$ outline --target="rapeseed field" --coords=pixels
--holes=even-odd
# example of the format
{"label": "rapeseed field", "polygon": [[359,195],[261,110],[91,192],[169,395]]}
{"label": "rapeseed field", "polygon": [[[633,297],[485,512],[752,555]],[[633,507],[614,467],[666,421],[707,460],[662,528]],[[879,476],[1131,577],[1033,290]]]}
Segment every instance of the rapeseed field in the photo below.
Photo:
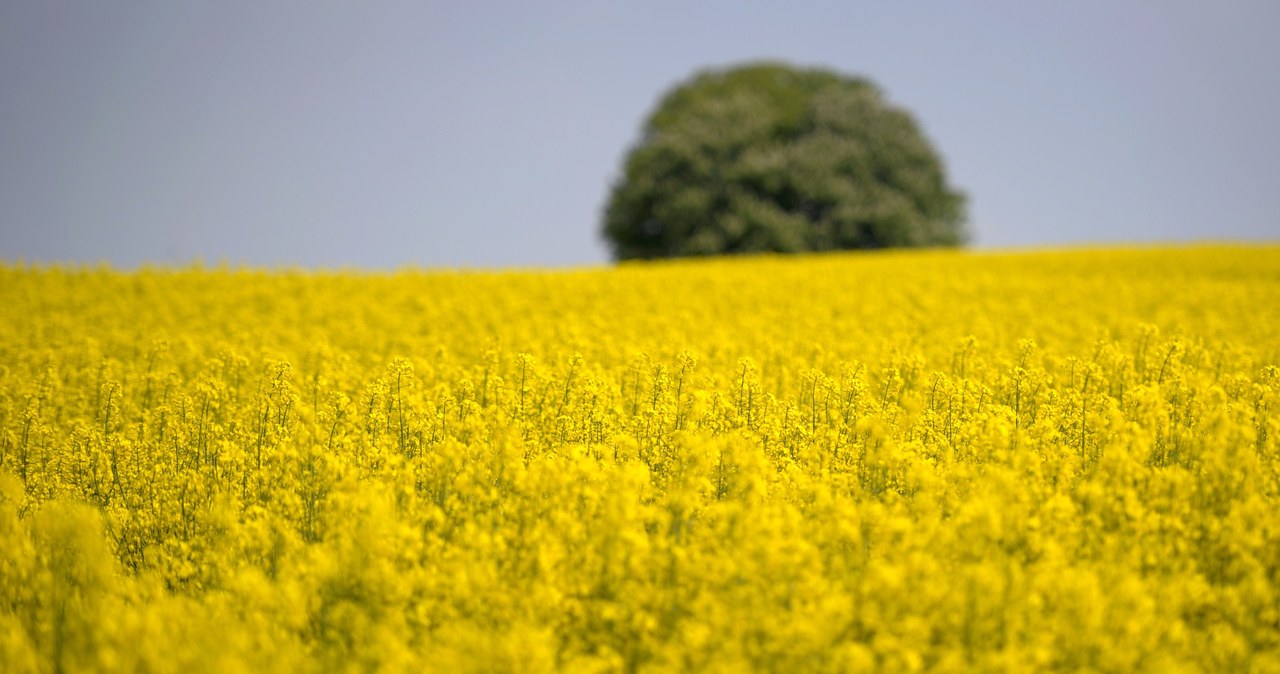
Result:
{"label": "rapeseed field", "polygon": [[0,670],[12,672],[1280,672],[1280,247],[1199,247],[1008,253],[915,252],[690,261],[562,271],[360,273],[218,268],[138,269],[0,266]]}

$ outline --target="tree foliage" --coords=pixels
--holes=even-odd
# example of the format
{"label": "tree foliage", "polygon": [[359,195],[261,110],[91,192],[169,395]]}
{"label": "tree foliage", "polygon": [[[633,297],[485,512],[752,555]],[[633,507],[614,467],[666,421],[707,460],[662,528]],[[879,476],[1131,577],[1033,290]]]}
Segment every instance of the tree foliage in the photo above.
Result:
{"label": "tree foliage", "polygon": [[642,138],[627,157],[623,176],[615,183],[604,217],[604,234],[618,259],[761,252],[793,252],[910,246],[953,246],[964,242],[965,197],[948,185],[942,161],[907,111],[889,105],[874,83],[819,69],[798,69],[779,64],[754,64],[731,69],[704,71],[667,93],[644,126]]}

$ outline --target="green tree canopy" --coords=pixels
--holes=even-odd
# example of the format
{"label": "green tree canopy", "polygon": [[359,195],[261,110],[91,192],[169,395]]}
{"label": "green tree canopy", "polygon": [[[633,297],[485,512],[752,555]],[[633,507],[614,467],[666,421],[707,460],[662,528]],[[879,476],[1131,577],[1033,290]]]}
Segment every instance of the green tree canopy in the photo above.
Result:
{"label": "green tree canopy", "polygon": [[623,176],[615,183],[604,217],[603,232],[618,259],[761,252],[793,252],[907,246],[952,246],[964,243],[965,197],[947,184],[944,165],[909,113],[889,105],[878,88],[869,81],[819,69],[798,69],[778,64],[756,64],[725,70],[703,71],[666,94],[645,125],[641,139],[627,157]]}

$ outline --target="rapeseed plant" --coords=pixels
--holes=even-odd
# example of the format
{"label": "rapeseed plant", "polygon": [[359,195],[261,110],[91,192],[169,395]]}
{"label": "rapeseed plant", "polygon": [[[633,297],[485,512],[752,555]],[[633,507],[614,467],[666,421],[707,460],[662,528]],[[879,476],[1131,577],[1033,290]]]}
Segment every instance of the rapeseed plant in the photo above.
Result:
{"label": "rapeseed plant", "polygon": [[1280,250],[1268,246],[1014,254],[900,253],[676,262],[568,272],[378,274],[0,267],[0,609],[0,659],[6,671],[873,672],[927,671],[1280,672],[1280,324]]}

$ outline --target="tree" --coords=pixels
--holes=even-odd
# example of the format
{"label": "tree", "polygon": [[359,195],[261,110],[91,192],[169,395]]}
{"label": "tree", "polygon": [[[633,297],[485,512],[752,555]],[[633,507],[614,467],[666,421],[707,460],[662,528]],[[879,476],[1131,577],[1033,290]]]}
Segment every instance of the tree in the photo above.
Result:
{"label": "tree", "polygon": [[624,174],[614,185],[604,217],[603,232],[618,259],[761,252],[794,252],[908,246],[954,246],[964,243],[965,197],[947,185],[944,165],[909,114],[886,103],[879,89],[868,80],[842,76],[830,71],[766,63],[700,73],[667,93],[645,124],[642,137],[625,160]]}

